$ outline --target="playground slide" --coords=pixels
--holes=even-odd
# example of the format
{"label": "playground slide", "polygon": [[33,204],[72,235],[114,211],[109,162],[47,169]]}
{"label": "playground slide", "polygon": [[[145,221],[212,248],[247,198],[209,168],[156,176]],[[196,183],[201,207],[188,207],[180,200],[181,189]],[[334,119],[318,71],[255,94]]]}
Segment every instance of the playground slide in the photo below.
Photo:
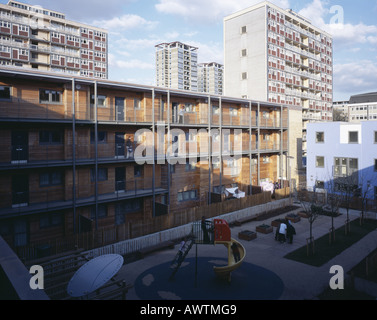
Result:
{"label": "playground slide", "polygon": [[[231,272],[240,267],[246,255],[246,251],[242,244],[232,238],[231,241],[216,241],[215,244],[223,244],[228,250],[228,265],[226,266],[218,267],[214,267],[214,271],[216,275],[220,277],[229,281],[230,283],[231,279]],[[237,243],[240,253],[240,260],[236,263],[234,259],[233,253],[231,247],[233,243]]]}

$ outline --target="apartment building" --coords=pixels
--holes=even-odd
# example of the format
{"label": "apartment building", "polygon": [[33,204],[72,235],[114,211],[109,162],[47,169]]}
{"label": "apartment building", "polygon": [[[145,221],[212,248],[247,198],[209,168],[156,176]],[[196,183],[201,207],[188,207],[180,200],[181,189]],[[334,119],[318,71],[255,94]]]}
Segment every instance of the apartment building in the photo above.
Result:
{"label": "apartment building", "polygon": [[0,3],[0,65],[18,67],[44,71],[50,71],[78,76],[104,79],[108,79],[108,39],[107,30],[67,20],[65,14],[11,0],[5,5]]}
{"label": "apartment building", "polygon": [[349,100],[347,101],[334,101],[333,104],[333,121],[349,121],[349,110],[348,103],[349,105]]}
{"label": "apartment building", "polygon": [[230,15],[224,18],[224,94],[227,95],[287,105],[292,113],[290,125],[295,128],[291,132],[290,143],[291,148],[290,153],[295,159],[295,168],[299,169],[305,166],[306,146],[305,136],[307,123],[315,121],[332,121],[333,75],[333,59],[332,36],[312,25],[310,21],[291,10],[285,10],[266,1]]}
{"label": "apartment building", "polygon": [[177,42],[166,43],[162,43],[155,46],[156,50],[156,86],[198,92],[198,48],[193,46],[176,41]]}
{"label": "apartment building", "polygon": [[198,92],[204,92],[216,95],[223,95],[223,79],[224,65],[214,62],[209,63],[198,63]]}
{"label": "apartment building", "polygon": [[377,200],[377,121],[363,121],[359,123],[334,122],[332,123],[314,123],[308,124],[308,152],[307,175],[307,186],[309,190],[329,190],[337,192],[342,190],[344,184],[352,186],[353,190],[360,189],[359,193],[366,194],[367,198]]}
{"label": "apartment building", "polygon": [[348,104],[349,122],[359,122],[365,120],[377,120],[377,92],[371,92],[373,93],[368,93],[351,96],[350,100]]}
{"label": "apartment building", "polygon": [[0,232],[2,237],[14,247],[44,243],[61,238],[94,230],[113,231],[119,241],[136,236],[160,217],[166,215],[173,219],[175,213],[184,209],[207,205],[226,188],[237,187],[248,196],[252,193],[252,186],[258,186],[264,181],[287,180],[287,163],[283,160],[288,151],[288,133],[287,108],[275,104],[155,87],[63,75],[9,67],[0,69],[1,89],[0,116]]}

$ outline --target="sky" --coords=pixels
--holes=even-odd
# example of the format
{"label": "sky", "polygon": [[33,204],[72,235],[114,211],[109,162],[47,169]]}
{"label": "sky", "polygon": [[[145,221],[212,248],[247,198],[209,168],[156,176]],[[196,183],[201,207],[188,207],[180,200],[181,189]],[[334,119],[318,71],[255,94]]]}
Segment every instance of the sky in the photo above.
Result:
{"label": "sky", "polygon": [[[67,19],[107,29],[109,36],[109,80],[148,85],[155,85],[155,45],[165,42],[179,41],[199,48],[198,53],[198,62],[214,62],[223,63],[223,17],[256,4],[261,0],[239,0],[235,1],[223,0],[66,0],[23,0],[22,2],[65,13]],[[348,100],[351,95],[377,91],[377,0],[345,0],[271,0],[270,2],[285,10],[289,8],[310,20],[313,25],[333,35],[333,63],[334,101]],[[8,0],[0,0],[4,5]]]}

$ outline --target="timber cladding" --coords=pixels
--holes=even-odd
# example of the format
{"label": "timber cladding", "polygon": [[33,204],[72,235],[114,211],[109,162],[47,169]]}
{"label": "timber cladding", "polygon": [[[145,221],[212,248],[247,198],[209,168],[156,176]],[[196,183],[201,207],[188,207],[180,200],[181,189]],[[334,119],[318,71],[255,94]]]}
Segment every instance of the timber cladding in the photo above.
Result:
{"label": "timber cladding", "polygon": [[[288,137],[287,130],[280,127],[281,107],[261,106],[259,115],[257,105],[253,102],[250,116],[250,103],[222,100],[218,97],[211,98],[172,91],[161,93],[163,89],[156,89],[152,95],[152,88],[135,88],[98,82],[98,104],[95,110],[94,92],[95,84],[77,80],[73,98],[72,91],[72,79],[55,76],[53,80],[3,77],[1,85],[11,86],[11,98],[0,102],[0,119],[2,123],[0,130],[0,213],[21,209],[27,217],[31,241],[41,241],[72,233],[74,228],[80,228],[80,217],[84,217],[85,225],[96,216],[97,203],[98,229],[109,228],[117,232],[117,239],[140,233],[132,228],[147,228],[157,219],[153,215],[156,201],[164,214],[174,220],[177,211],[208,205],[210,197],[223,187],[228,188],[237,186],[248,195],[250,185],[258,186],[258,178],[276,181],[279,176],[278,168],[281,149],[281,133],[285,144]],[[154,151],[161,152],[165,155],[176,136],[180,152],[190,155],[195,164],[185,161],[170,167],[167,163],[137,163],[134,157],[136,148],[144,143],[146,147],[152,146],[152,141],[159,142]],[[14,150],[20,147],[14,136],[17,131],[23,131],[25,158],[16,159]],[[45,216],[61,212],[65,219],[61,225],[49,224]],[[19,193],[28,193],[24,201],[14,206],[12,195]],[[208,129],[224,134],[208,138]],[[213,161],[210,166],[200,157],[203,153]],[[156,123],[154,140],[152,134],[152,122]],[[146,161],[152,159],[153,151],[148,155],[148,148]],[[23,183],[18,180],[23,173],[26,179]],[[140,129],[149,131],[143,135],[138,135]],[[43,207],[48,208],[48,213],[38,209]],[[76,215],[75,220],[73,206],[74,199]],[[133,148],[130,152],[128,138]],[[179,117],[181,109],[183,117]],[[219,159],[221,149],[223,153]]]}

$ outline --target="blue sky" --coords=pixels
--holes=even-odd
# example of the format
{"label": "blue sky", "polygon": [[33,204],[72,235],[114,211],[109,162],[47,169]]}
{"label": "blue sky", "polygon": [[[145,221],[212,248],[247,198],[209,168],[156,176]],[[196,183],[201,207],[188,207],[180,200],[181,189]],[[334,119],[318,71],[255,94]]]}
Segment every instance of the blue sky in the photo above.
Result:
{"label": "blue sky", "polygon": [[[23,2],[40,6],[65,13],[67,19],[86,23],[107,29],[109,33],[109,79],[140,84],[155,85],[155,45],[162,42],[180,41],[198,47],[198,62],[223,62],[223,17],[258,3],[261,0],[239,0],[235,1],[223,0],[67,0],[24,0]],[[351,95],[366,92],[377,91],[377,0],[342,1],[330,0],[271,0],[271,2],[284,9],[290,8],[306,17],[316,26],[332,34],[334,42],[334,100],[348,100]],[[7,0],[0,0],[0,3],[7,3]]]}

